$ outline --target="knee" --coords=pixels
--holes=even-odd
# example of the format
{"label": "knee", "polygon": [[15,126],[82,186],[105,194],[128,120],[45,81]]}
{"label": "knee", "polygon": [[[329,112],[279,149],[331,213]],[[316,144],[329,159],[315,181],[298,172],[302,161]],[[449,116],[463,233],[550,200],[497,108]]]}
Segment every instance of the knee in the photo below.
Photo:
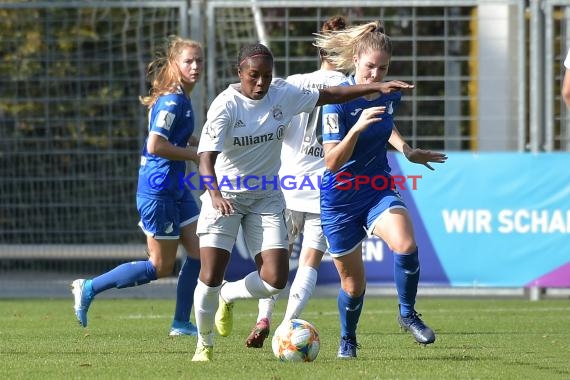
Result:
{"label": "knee", "polygon": [[275,272],[270,275],[264,275],[266,276],[260,275],[260,276],[263,281],[272,287],[279,290],[280,291],[284,289],[286,287],[288,279],[288,272],[282,271],[277,271],[279,272]]}
{"label": "knee", "polygon": [[210,272],[201,270],[199,276],[200,281],[203,282],[206,286],[211,287],[216,287],[221,285],[223,281],[223,276],[220,276],[215,273]]}
{"label": "knee", "polygon": [[170,276],[173,272],[174,266],[174,261],[166,260],[163,259],[158,257],[154,257],[149,259],[154,267],[156,271],[157,278],[162,278]]}
{"label": "knee", "polygon": [[389,246],[391,250],[400,254],[408,254],[413,253],[417,248],[417,246],[414,238],[402,238],[394,241],[390,242]]}
{"label": "knee", "polygon": [[351,297],[358,297],[362,295],[365,291],[366,286],[366,282],[364,278],[358,278],[351,277],[347,278],[341,279],[341,287],[343,291]]}
{"label": "knee", "polygon": [[283,290],[286,286],[287,284],[288,276],[284,276],[282,277],[277,277],[269,279],[263,279],[264,283],[265,282],[272,287],[279,290],[279,291]]}
{"label": "knee", "polygon": [[173,274],[174,267],[173,263],[172,265],[164,265],[164,264],[160,266],[155,266],[157,275],[157,278],[162,278],[167,277]]}
{"label": "knee", "polygon": [[267,284],[274,288],[281,290],[286,287],[289,275],[289,260],[287,252],[285,250],[283,254],[279,253],[279,255],[273,255],[270,260],[266,259],[264,261],[260,254],[256,258],[256,264],[258,265],[260,278]]}
{"label": "knee", "polygon": [[149,258],[147,259],[151,262],[155,269],[157,278],[162,278],[167,277],[173,274],[174,267],[176,259],[176,251],[177,243],[171,246],[165,243],[164,241],[160,242],[153,240],[151,244],[148,245],[148,249],[147,253]]}

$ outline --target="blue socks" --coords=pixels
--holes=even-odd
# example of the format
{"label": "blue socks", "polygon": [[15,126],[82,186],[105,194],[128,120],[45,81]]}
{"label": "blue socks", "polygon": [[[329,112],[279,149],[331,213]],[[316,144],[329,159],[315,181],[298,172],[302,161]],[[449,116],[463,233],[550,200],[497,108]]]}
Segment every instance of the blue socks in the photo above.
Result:
{"label": "blue socks", "polygon": [[200,270],[200,260],[187,257],[180,271],[178,279],[177,288],[176,308],[175,309],[174,320],[179,321],[186,322],[190,321],[191,310],[193,303],[194,292],[197,285],[197,281]]}
{"label": "blue socks", "polygon": [[341,337],[345,337],[356,338],[356,329],[363,306],[364,294],[354,298],[348,294],[341,288],[337,299],[338,303],[339,316],[340,316]]}
{"label": "blue socks", "polygon": [[109,289],[112,288],[123,288],[136,286],[148,283],[157,279],[156,271],[151,262],[147,260],[148,261],[136,261],[120,265],[108,272],[93,278],[91,283],[94,295]]}
{"label": "blue socks", "polygon": [[398,254],[394,253],[394,276],[400,307],[401,316],[406,317],[410,315],[414,309],[420,274],[420,268],[417,248],[412,254]]}

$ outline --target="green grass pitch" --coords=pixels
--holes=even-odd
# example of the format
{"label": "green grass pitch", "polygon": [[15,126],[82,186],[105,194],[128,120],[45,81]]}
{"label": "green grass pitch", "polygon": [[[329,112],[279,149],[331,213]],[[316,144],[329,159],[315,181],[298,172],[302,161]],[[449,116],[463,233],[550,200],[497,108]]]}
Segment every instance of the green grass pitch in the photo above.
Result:
{"label": "green grass pitch", "polygon": [[[417,306],[424,319],[438,333],[435,344],[425,347],[414,343],[410,335],[400,331],[396,321],[396,298],[367,297],[358,331],[358,339],[361,346],[356,360],[340,360],[335,357],[338,345],[338,320],[335,298],[313,298],[302,316],[319,329],[322,348],[314,363],[281,363],[273,356],[269,339],[262,349],[246,349],[244,343],[257,314],[257,301],[236,302],[233,334],[226,338],[215,336],[214,362],[193,364],[190,360],[195,348],[195,337],[167,337],[174,300],[138,299],[98,299],[93,302],[89,315],[89,327],[83,330],[74,319],[71,295],[69,299],[0,300],[0,379],[266,379],[270,380],[301,379],[531,379],[570,379],[570,302],[566,300],[545,300],[534,302],[517,299],[477,299],[421,298]],[[284,312],[285,300],[279,300],[273,322],[279,321]]]}

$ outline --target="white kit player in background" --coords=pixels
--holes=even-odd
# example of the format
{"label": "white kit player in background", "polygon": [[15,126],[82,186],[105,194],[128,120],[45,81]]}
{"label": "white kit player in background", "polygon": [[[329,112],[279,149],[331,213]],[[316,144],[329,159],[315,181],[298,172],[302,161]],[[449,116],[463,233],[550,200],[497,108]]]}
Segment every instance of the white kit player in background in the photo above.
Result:
{"label": "white kit player in background", "polygon": [[[211,103],[198,149],[200,156],[200,176],[214,179],[202,198],[202,206],[197,227],[200,243],[201,269],[194,297],[196,321],[198,332],[197,348],[191,361],[211,361],[213,357],[214,313],[216,329],[223,337],[229,335],[233,326],[233,302],[238,299],[271,297],[286,287],[289,272],[288,237],[284,214],[285,204],[278,177],[283,134],[292,117],[303,112],[310,112],[318,105],[341,103],[369,94],[411,87],[403,82],[378,83],[350,86],[337,86],[320,89],[300,88],[282,79],[273,80],[273,55],[263,44],[244,45],[238,54],[237,66],[240,83],[231,85]],[[258,269],[239,281],[222,285],[231,252],[241,225],[246,243]],[[238,182],[238,178],[254,179],[247,184]],[[218,179],[225,183],[222,187]]]}
{"label": "white kit player in background", "polygon": [[[290,288],[287,307],[282,323],[299,317],[313,292],[317,281],[317,271],[327,247],[320,220],[320,193],[318,185],[324,172],[324,153],[322,143],[322,107],[317,107],[309,113],[303,113],[294,117],[285,133],[281,155],[281,167],[279,174],[283,183],[287,183],[285,179],[289,178],[297,185],[290,189],[283,189],[286,205],[286,218],[289,236],[290,253],[295,242],[302,233],[303,237],[297,272]],[[288,76],[287,81],[306,88],[322,88],[338,85],[346,80],[346,76],[340,72],[328,61],[325,53],[320,51],[321,68],[315,72]],[[270,331],[270,323],[277,295],[267,298],[260,299],[257,321],[246,341],[246,347],[261,348]],[[333,16],[324,22],[321,33],[345,29],[347,22],[343,16]],[[301,182],[308,185],[300,186]]]}

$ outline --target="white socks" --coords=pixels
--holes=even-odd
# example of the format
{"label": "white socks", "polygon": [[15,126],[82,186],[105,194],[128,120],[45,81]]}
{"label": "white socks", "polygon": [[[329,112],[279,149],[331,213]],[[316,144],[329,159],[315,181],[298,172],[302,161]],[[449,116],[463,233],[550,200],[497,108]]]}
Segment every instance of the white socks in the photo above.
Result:
{"label": "white socks", "polygon": [[298,318],[312,294],[317,282],[317,270],[309,266],[304,266],[298,268],[293,282],[291,286],[288,301],[286,312],[283,320],[287,321],[291,319]]}
{"label": "white socks", "polygon": [[[257,321],[266,318],[271,319],[275,304],[281,290],[273,287],[261,279],[258,272],[254,271],[241,280],[225,283],[220,290],[220,295],[226,302],[230,303],[240,299],[259,299]],[[318,273],[316,269],[309,266],[304,266],[298,268],[295,278],[291,286],[284,321],[296,318],[301,314],[313,292],[316,285]],[[200,323],[203,323],[209,331],[213,329],[213,319],[217,306],[216,292],[220,288],[209,288],[199,281],[196,288],[194,305],[196,316],[196,323],[198,324],[200,331],[205,331]],[[210,321],[206,321],[204,317],[197,316],[208,308],[211,310]],[[197,297],[200,294],[204,294],[202,303],[200,305]],[[201,333],[199,339],[203,339]],[[205,345],[212,345],[206,342]]]}
{"label": "white socks", "polygon": [[271,322],[272,315],[276,301],[279,296],[279,294],[267,298],[263,298],[259,300],[258,305],[258,313],[257,322],[266,317]]}
{"label": "white socks", "polygon": [[194,308],[196,324],[199,332],[198,339],[198,344],[205,346],[213,346],[214,326],[214,318],[218,305],[218,297],[220,286],[216,287],[208,287],[198,279],[196,288],[194,294]]}
{"label": "white socks", "polygon": [[249,274],[243,279],[233,282],[228,282],[223,285],[220,291],[220,295],[226,302],[231,303],[238,299],[244,299],[251,298],[256,299],[267,298],[278,293],[283,289],[278,289],[273,287],[261,279],[258,272],[254,271]]}

